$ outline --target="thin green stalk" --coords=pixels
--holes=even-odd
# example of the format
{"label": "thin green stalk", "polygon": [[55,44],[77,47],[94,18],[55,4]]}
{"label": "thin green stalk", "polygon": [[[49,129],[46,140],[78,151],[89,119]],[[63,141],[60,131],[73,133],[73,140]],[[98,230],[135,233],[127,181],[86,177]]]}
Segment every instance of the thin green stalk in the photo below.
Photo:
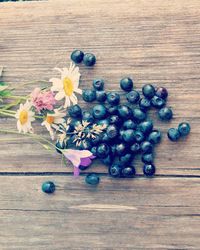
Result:
{"label": "thin green stalk", "polygon": [[12,117],[16,118],[15,117],[14,114],[7,113],[2,111],[0,111],[0,115],[1,114],[5,116],[9,116]]}

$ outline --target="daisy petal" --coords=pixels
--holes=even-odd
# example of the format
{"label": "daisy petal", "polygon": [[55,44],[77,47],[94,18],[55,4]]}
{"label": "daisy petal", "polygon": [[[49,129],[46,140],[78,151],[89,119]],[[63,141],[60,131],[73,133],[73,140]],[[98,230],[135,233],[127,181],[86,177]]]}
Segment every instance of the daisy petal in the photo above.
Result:
{"label": "daisy petal", "polygon": [[55,99],[58,100],[62,100],[64,97],[65,96],[64,91],[62,91],[58,92],[55,96]]}
{"label": "daisy petal", "polygon": [[82,90],[78,88],[73,91],[79,94],[82,94]]}
{"label": "daisy petal", "polygon": [[70,96],[70,100],[72,101],[73,105],[77,104],[78,100],[76,96],[73,94]]}

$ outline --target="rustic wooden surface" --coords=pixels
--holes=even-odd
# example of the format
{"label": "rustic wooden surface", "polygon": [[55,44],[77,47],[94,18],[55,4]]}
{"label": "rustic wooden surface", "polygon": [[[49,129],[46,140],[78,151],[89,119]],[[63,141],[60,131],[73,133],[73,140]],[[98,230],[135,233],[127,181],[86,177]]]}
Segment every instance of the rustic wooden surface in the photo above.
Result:
{"label": "rustic wooden surface", "polygon": [[[133,180],[113,180],[106,176],[106,168],[96,162],[91,170],[101,173],[102,181],[98,189],[90,188],[83,183],[84,174],[77,180],[72,177],[70,163],[68,168],[61,165],[60,155],[50,154],[33,142],[20,136],[14,136],[15,139],[4,142],[0,141],[0,220],[1,224],[0,237],[0,249],[135,249],[199,249],[200,241],[199,201],[200,189],[200,117],[200,80],[199,76],[200,62],[200,0],[171,0],[167,1],[157,0],[142,1],[132,0],[121,1],[89,0],[85,1],[77,0],[59,0],[46,2],[0,3],[0,65],[5,65],[4,80],[18,87],[16,94],[28,94],[38,83],[21,87],[20,83],[52,78],[55,73],[52,69],[56,66],[62,67],[69,63],[69,55],[74,48],[80,48],[94,53],[97,57],[97,64],[92,70],[80,65],[82,76],[81,88],[91,85],[92,78],[105,77],[107,90],[115,89],[119,91],[118,81],[124,76],[134,77],[136,89],[140,89],[143,84],[148,82],[167,87],[170,93],[169,104],[174,108],[175,116],[172,122],[167,124],[156,121],[156,125],[165,133],[169,127],[174,126],[184,120],[191,122],[192,130],[190,137],[177,143],[171,143],[165,136],[162,143],[158,146],[156,159],[157,173],[154,179],[146,179],[141,176],[141,165],[138,159],[136,163],[138,176]],[[40,187],[42,182],[49,179],[55,181],[57,188],[56,194],[50,196],[42,193]],[[15,128],[15,120],[0,118],[0,128]],[[45,131],[38,126],[36,129],[39,133]],[[0,138],[6,137],[1,134]]]}

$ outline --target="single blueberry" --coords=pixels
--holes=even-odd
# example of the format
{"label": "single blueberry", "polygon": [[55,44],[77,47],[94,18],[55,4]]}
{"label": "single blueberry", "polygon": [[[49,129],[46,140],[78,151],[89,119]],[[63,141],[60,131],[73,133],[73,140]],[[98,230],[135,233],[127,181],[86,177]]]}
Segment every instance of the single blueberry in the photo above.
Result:
{"label": "single blueberry", "polygon": [[130,178],[134,177],[136,172],[134,167],[132,166],[128,167],[126,167],[121,170],[121,173],[122,177],[129,178]]}
{"label": "single blueberry", "polygon": [[94,102],[92,101],[96,100],[96,91],[91,89],[85,89],[87,90],[83,90],[82,95],[83,100],[86,102]]}
{"label": "single blueberry", "polygon": [[111,115],[109,118],[109,122],[110,124],[114,124],[118,126],[122,123],[122,120],[119,116],[115,115]]}
{"label": "single blueberry", "polygon": [[149,99],[145,98],[141,98],[139,102],[139,106],[141,110],[146,111],[150,109],[151,107],[151,101]]}
{"label": "single blueberry", "polygon": [[121,169],[120,165],[115,163],[114,165],[113,163],[113,165],[109,167],[109,174],[113,177],[120,177],[121,173]]}
{"label": "single blueberry", "polygon": [[141,151],[144,153],[151,153],[153,149],[153,145],[148,141],[143,141],[140,146],[141,147]]}
{"label": "single blueberry", "polygon": [[155,95],[163,99],[166,99],[168,97],[168,93],[167,89],[163,87],[160,87],[156,89],[156,91]]}
{"label": "single blueberry", "polygon": [[87,66],[93,66],[96,62],[96,58],[94,54],[90,53],[86,53],[83,58],[83,63]]}
{"label": "single blueberry", "polygon": [[131,129],[128,129],[124,131],[122,135],[123,140],[126,142],[133,142],[135,139],[135,131]]}
{"label": "single blueberry", "polygon": [[141,143],[145,138],[144,134],[139,130],[135,130],[137,131],[134,131],[134,138],[136,142]]}
{"label": "single blueberry", "polygon": [[94,186],[99,184],[100,180],[100,178],[97,174],[93,173],[89,173],[91,174],[86,175],[85,180],[86,183],[90,185],[94,185]]}
{"label": "single blueberry", "polygon": [[143,86],[142,90],[143,94],[146,98],[151,99],[155,94],[155,90],[154,86],[150,84],[147,84]]}
{"label": "single blueberry", "polygon": [[93,147],[92,147],[90,151],[91,151],[91,152],[95,157],[97,154],[97,147],[95,146]]}
{"label": "single blueberry", "polygon": [[156,169],[154,165],[152,164],[145,164],[143,168],[143,172],[145,176],[146,175],[148,177],[153,176],[155,173]]}
{"label": "single blueberry", "polygon": [[93,80],[93,86],[95,90],[103,90],[104,88],[104,80],[102,79],[97,79]]}
{"label": "single blueberry", "polygon": [[100,104],[96,105],[93,107],[93,114],[94,118],[98,119],[102,119],[105,118],[107,113],[106,108],[104,105]]}
{"label": "single blueberry", "polygon": [[87,111],[83,111],[82,114],[82,120],[85,121],[92,123],[94,122],[94,118],[91,112]]}
{"label": "single blueberry", "polygon": [[172,141],[178,141],[178,140],[180,137],[181,136],[179,130],[175,128],[171,128],[169,129],[167,134],[169,139]]}
{"label": "single blueberry", "polygon": [[127,120],[128,119],[132,117],[133,113],[131,108],[126,105],[122,105],[118,106],[118,112],[120,117]]}
{"label": "single blueberry", "polygon": [[123,123],[123,129],[127,130],[128,129],[135,129],[137,125],[136,124],[133,120],[129,119],[127,120]]}
{"label": "single blueberry", "polygon": [[105,102],[107,98],[107,95],[105,91],[103,90],[99,91],[96,91],[96,100],[99,102]]}
{"label": "single blueberry", "polygon": [[148,141],[153,144],[158,144],[161,140],[161,132],[157,130],[153,130],[149,135],[148,137]]}
{"label": "single blueberry", "polygon": [[123,143],[118,143],[120,144],[116,144],[116,154],[119,156],[125,155],[127,151],[126,145]]}
{"label": "single blueberry", "polygon": [[124,156],[120,156],[119,159],[119,160],[122,164],[122,165],[131,163],[133,159],[133,155],[129,153],[125,154]]}
{"label": "single blueberry", "polygon": [[83,61],[84,53],[80,50],[74,50],[71,55],[71,60],[76,63],[81,63]]}
{"label": "single blueberry", "polygon": [[101,159],[104,164],[110,166],[112,165],[114,158],[113,156],[109,154],[108,156],[102,159]]}
{"label": "single blueberry", "polygon": [[131,91],[130,92],[126,94],[126,98],[128,102],[132,104],[136,104],[139,100],[140,99],[140,95],[138,91],[133,90]]}
{"label": "single blueberry", "polygon": [[133,119],[137,122],[141,122],[146,119],[146,113],[141,110],[141,109],[136,108],[134,109],[133,110]]}
{"label": "single blueberry", "polygon": [[110,152],[110,148],[106,143],[102,143],[98,145],[97,150],[97,156],[100,158],[104,158],[108,156]]}
{"label": "single blueberry", "polygon": [[116,126],[112,124],[107,127],[106,132],[109,138],[112,139],[113,139],[117,137],[119,132]]}
{"label": "single blueberry", "polygon": [[161,108],[158,113],[159,118],[164,121],[168,121],[172,119],[173,115],[172,109],[169,107],[163,107],[165,108]]}
{"label": "single blueberry", "polygon": [[151,100],[151,105],[156,108],[158,109],[162,108],[165,104],[167,102],[163,99],[157,96],[154,96]]}
{"label": "single blueberry", "polygon": [[109,124],[109,119],[103,119],[101,120],[100,120],[96,123],[99,125],[104,125],[108,126],[110,123]]}
{"label": "single blueberry", "polygon": [[108,114],[113,115],[117,115],[118,113],[118,106],[110,106],[107,108]]}
{"label": "single blueberry", "polygon": [[152,131],[153,127],[153,122],[149,120],[141,122],[138,126],[138,130],[139,130],[145,134],[146,135],[147,135]]}
{"label": "single blueberry", "polygon": [[107,100],[109,104],[114,105],[118,105],[120,101],[120,95],[118,93],[114,92],[111,92],[107,94]]}
{"label": "single blueberry", "polygon": [[49,194],[52,193],[54,193],[55,189],[55,184],[51,181],[47,181],[43,183],[42,186],[42,191]]}
{"label": "single blueberry", "polygon": [[131,78],[127,77],[122,79],[121,78],[120,85],[121,89],[125,91],[131,91],[133,87],[133,82]]}
{"label": "single blueberry", "polygon": [[184,123],[180,123],[178,126],[178,130],[181,136],[186,136],[190,133],[191,127],[190,129],[190,124],[186,122],[182,122]]}
{"label": "single blueberry", "polygon": [[101,141],[102,137],[101,139],[101,135],[95,135],[95,137],[90,139],[93,146],[94,145],[98,145]]}
{"label": "single blueberry", "polygon": [[131,148],[130,148],[133,153],[135,154],[140,153],[140,144],[136,142],[137,143],[132,144]]}
{"label": "single blueberry", "polygon": [[143,153],[141,160],[142,158],[142,162],[148,164],[153,162],[154,158],[152,153],[145,153],[144,155]]}
{"label": "single blueberry", "polygon": [[76,118],[80,118],[82,115],[82,111],[79,105],[77,104],[75,105],[73,105],[68,108],[68,114],[71,116],[69,117]]}

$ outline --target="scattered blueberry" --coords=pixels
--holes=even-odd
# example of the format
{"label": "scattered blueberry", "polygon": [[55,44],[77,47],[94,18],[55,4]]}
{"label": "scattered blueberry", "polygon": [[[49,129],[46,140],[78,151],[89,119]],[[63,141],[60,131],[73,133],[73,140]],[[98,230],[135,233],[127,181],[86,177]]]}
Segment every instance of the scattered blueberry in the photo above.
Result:
{"label": "scattered blueberry", "polygon": [[131,91],[133,87],[133,82],[131,78],[127,77],[122,79],[121,78],[120,85],[121,89],[125,91]]}
{"label": "scattered blueberry", "polygon": [[107,157],[103,158],[102,157],[102,162],[106,165],[111,166],[113,162],[114,158],[113,155],[108,155]]}
{"label": "scattered blueberry", "polygon": [[80,50],[74,50],[71,55],[71,60],[76,63],[77,63],[77,64],[82,62],[83,61],[84,53]]}
{"label": "scattered blueberry", "polygon": [[49,194],[52,193],[54,193],[55,189],[55,184],[51,181],[47,181],[43,183],[42,186],[42,191]]}
{"label": "scattered blueberry", "polygon": [[118,93],[114,92],[111,92],[107,94],[107,100],[109,104],[114,105],[118,105],[120,101],[120,95]]}
{"label": "scattered blueberry", "polygon": [[134,159],[133,158],[132,154],[128,153],[124,155],[119,157],[119,160],[121,164],[122,165],[132,163],[130,162]]}
{"label": "scattered blueberry", "polygon": [[107,109],[108,114],[111,115],[117,115],[118,113],[118,106],[109,106]]}
{"label": "scattered blueberry", "polygon": [[173,115],[173,111],[172,110],[170,107],[163,107],[165,108],[161,108],[158,113],[159,118],[164,121],[168,121],[172,119]]}
{"label": "scattered blueberry", "polygon": [[168,93],[167,89],[163,87],[160,87],[156,89],[156,91],[155,95],[163,99],[167,99],[168,95]]}
{"label": "scattered blueberry", "polygon": [[128,129],[124,131],[122,135],[123,140],[126,142],[133,142],[135,139],[135,131],[131,129]]}
{"label": "scattered blueberry", "polygon": [[121,173],[121,169],[119,164],[113,164],[113,165],[109,167],[109,174],[113,177],[120,177]]}
{"label": "scattered blueberry", "polygon": [[99,184],[100,180],[99,176],[98,175],[94,173],[89,173],[91,174],[86,175],[85,180],[86,183],[90,185],[94,185],[94,186]]}
{"label": "scattered blueberry", "polygon": [[143,168],[143,171],[144,175],[149,176],[149,177],[154,175],[156,170],[155,166],[152,164],[145,164]]}
{"label": "scattered blueberry", "polygon": [[141,151],[144,153],[151,153],[153,149],[153,145],[148,141],[143,141],[140,146],[141,147]]}
{"label": "scattered blueberry", "polygon": [[112,139],[116,138],[118,135],[118,131],[117,127],[113,124],[112,124],[108,126],[106,130],[106,132],[109,138]]}
{"label": "scattered blueberry", "polygon": [[137,131],[134,131],[134,137],[136,142],[141,143],[143,140],[144,142],[145,137],[143,133],[139,130],[135,130]]}
{"label": "scattered blueberry", "polygon": [[150,109],[151,107],[151,101],[149,99],[145,98],[141,98],[139,102],[139,106],[141,110],[146,111]]}
{"label": "scattered blueberry", "polygon": [[123,129],[126,129],[124,130],[129,129],[135,129],[137,125],[136,124],[135,122],[130,119],[126,120],[123,124]]}
{"label": "scattered blueberry", "polygon": [[135,154],[140,152],[140,144],[136,142],[137,143],[132,144],[131,148],[130,148],[133,153],[135,153]]}
{"label": "scattered blueberry", "polygon": [[82,119],[83,121],[87,121],[91,123],[95,122],[94,121],[94,118],[92,114],[90,113],[92,112],[87,111],[83,111],[82,114]]}
{"label": "scattered blueberry", "polygon": [[141,159],[142,159],[143,162],[147,164],[152,163],[154,158],[152,153],[146,153],[144,154],[143,154]]}
{"label": "scattered blueberry", "polygon": [[143,94],[146,98],[151,99],[155,94],[155,90],[154,86],[150,84],[147,84],[143,86],[142,90]]}
{"label": "scattered blueberry", "polygon": [[96,91],[91,89],[85,89],[87,90],[83,90],[82,97],[84,101],[89,102],[94,102],[92,101],[96,100]]}
{"label": "scattered blueberry", "polygon": [[130,167],[126,167],[122,169],[121,173],[122,177],[130,178],[134,177],[136,172],[134,167],[132,166]]}
{"label": "scattered blueberry", "polygon": [[126,151],[126,147],[124,143],[120,143],[116,145],[116,149],[114,150],[116,150],[116,154],[119,156],[125,155]]}
{"label": "scattered blueberry", "polygon": [[169,139],[172,141],[177,141],[180,137],[181,136],[178,129],[174,128],[171,128],[169,129],[167,134]]}
{"label": "scattered blueberry", "polygon": [[99,90],[101,91],[96,91],[96,100],[99,102],[105,102],[107,98],[107,95],[105,91],[103,90]]}
{"label": "scattered blueberry", "polygon": [[126,94],[127,101],[132,104],[136,104],[139,100],[140,99],[140,95],[138,91],[133,90],[131,91],[130,92]]}
{"label": "scattered blueberry", "polygon": [[124,119],[128,119],[132,117],[133,113],[131,108],[126,105],[122,105],[118,106],[118,112],[120,117]]}
{"label": "scattered blueberry", "polygon": [[161,132],[157,130],[154,130],[149,134],[148,141],[153,144],[157,144],[161,141],[162,135],[161,137]]}
{"label": "scattered blueberry", "polygon": [[191,127],[190,129],[190,124],[186,122],[182,122],[184,123],[180,123],[178,126],[178,130],[181,136],[186,136],[190,133]]}
{"label": "scattered blueberry", "polygon": [[83,63],[87,66],[93,66],[96,62],[96,58],[94,54],[90,53],[86,53],[83,58]]}
{"label": "scattered blueberry", "polygon": [[110,148],[106,143],[102,143],[98,145],[97,150],[97,156],[100,158],[104,158],[108,156],[110,152]]}
{"label": "scattered blueberry", "polygon": [[70,117],[75,118],[80,118],[82,115],[82,111],[79,105],[77,104],[72,106],[71,105],[68,109],[68,112],[70,116]]}
{"label": "scattered blueberry", "polygon": [[96,124],[100,125],[104,125],[108,126],[110,123],[109,124],[109,119],[103,119],[96,122],[98,123]]}
{"label": "scattered blueberry", "polygon": [[117,115],[111,115],[109,119],[109,123],[112,124],[116,124],[114,125],[120,126],[121,122],[122,124],[122,119]]}
{"label": "scattered blueberry", "polygon": [[97,147],[95,146],[93,147],[92,147],[90,151],[91,151],[91,152],[95,157],[97,154]]}
{"label": "scattered blueberry", "polygon": [[93,114],[94,118],[98,119],[102,119],[106,117],[106,115],[107,111],[105,106],[100,104],[96,105],[93,107]]}
{"label": "scattered blueberry", "polygon": [[151,100],[151,105],[156,108],[160,109],[161,108],[165,105],[166,101],[163,99],[157,96],[154,96]]}
{"label": "scattered blueberry", "polygon": [[148,120],[141,122],[138,126],[138,130],[139,130],[145,134],[146,135],[147,135],[152,131],[153,127],[153,122],[149,120]]}
{"label": "scattered blueberry", "polygon": [[145,120],[146,118],[146,113],[141,110],[142,109],[136,108],[134,109],[133,110],[133,118],[136,122],[140,122]]}
{"label": "scattered blueberry", "polygon": [[93,80],[93,86],[95,90],[103,90],[104,88],[104,80],[102,79],[97,79]]}

